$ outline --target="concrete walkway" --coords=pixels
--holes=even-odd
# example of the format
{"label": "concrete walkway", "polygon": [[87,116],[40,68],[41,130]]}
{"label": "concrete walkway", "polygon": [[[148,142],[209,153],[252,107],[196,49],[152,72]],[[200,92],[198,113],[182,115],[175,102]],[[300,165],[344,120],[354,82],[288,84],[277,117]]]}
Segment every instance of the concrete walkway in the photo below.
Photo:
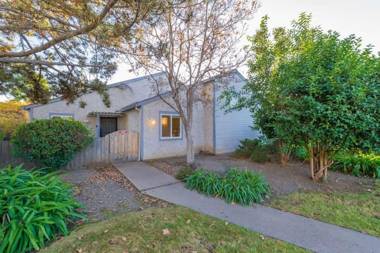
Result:
{"label": "concrete walkway", "polygon": [[196,192],[186,189],[183,184],[165,173],[143,162],[129,162],[127,163],[118,163],[114,164],[138,189],[148,195],[176,204],[184,206],[205,214],[222,219],[268,236],[292,243],[299,246],[316,252],[327,253],[380,253],[380,238],[375,237],[337,226],[325,223],[301,216],[260,205],[255,205],[251,207],[246,207],[238,205],[231,205],[220,199],[207,197]]}

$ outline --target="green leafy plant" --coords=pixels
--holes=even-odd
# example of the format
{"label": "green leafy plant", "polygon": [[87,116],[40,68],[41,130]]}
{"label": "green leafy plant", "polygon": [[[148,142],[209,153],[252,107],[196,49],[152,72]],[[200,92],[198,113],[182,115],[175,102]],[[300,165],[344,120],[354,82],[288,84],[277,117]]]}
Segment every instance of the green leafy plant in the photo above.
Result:
{"label": "green leafy plant", "polygon": [[295,158],[299,160],[304,161],[308,159],[309,159],[309,155],[308,151],[305,147],[301,146],[297,146],[293,149],[292,156]]}
{"label": "green leafy plant", "polygon": [[263,201],[265,197],[269,192],[269,185],[264,177],[259,173],[246,170],[240,170],[236,168],[231,168],[233,169],[229,169],[223,181],[223,192],[222,196],[229,202],[234,202],[246,205],[249,205],[253,203],[259,203]]}
{"label": "green leafy plant", "polygon": [[185,179],[186,185],[189,189],[194,189],[207,195],[217,196],[221,196],[222,192],[223,184],[221,177],[217,174],[213,172],[202,169],[197,169],[194,173]]}
{"label": "green leafy plant", "polygon": [[224,199],[228,202],[233,202],[245,205],[249,205],[253,203],[261,203],[270,190],[269,185],[264,177],[259,173],[246,170],[243,171],[236,168],[232,168],[227,171],[224,177],[212,172],[202,169],[198,169],[191,175],[185,179],[186,185],[189,189],[194,189],[207,195],[219,197]]}
{"label": "green leafy plant", "polygon": [[54,173],[46,174],[38,170],[32,171],[25,170],[22,166],[13,167],[9,166],[0,170],[0,242],[0,252],[13,253],[21,253],[33,250],[38,250],[45,246],[47,241],[53,240],[59,235],[67,235],[69,232],[68,225],[80,219],[85,219],[84,215],[79,212],[80,205],[73,197],[70,186],[61,181]]}
{"label": "green leafy plant", "polygon": [[357,154],[343,153],[339,153],[333,157],[334,162],[332,166],[332,170],[339,171],[357,176],[367,176],[376,178],[380,178],[380,154],[370,153],[366,154],[362,153]]}
{"label": "green leafy plant", "polygon": [[93,137],[89,129],[82,124],[81,122],[69,119],[53,118],[54,119],[37,120],[27,124],[22,125],[17,128],[11,140],[12,144],[13,152],[15,155],[50,168],[57,169],[67,164],[73,157],[75,153],[83,149],[92,142]]}
{"label": "green leafy plant", "polygon": [[270,154],[272,154],[275,152],[275,148],[273,144],[270,142],[264,140],[258,139],[245,139],[241,141],[240,142],[240,143],[236,151],[235,150],[235,155],[241,157],[249,158],[253,161],[261,163],[265,162],[270,161]]}
{"label": "green leafy plant", "polygon": [[186,178],[194,173],[194,170],[189,166],[185,166],[181,168],[177,173],[175,177],[177,177],[175,178],[181,181],[184,181]]}

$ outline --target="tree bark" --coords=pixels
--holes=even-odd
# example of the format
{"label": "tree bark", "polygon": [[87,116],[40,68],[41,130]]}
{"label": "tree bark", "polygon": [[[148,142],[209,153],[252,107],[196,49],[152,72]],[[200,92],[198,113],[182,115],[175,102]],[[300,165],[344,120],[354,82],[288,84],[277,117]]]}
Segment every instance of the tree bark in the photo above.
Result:
{"label": "tree bark", "polygon": [[186,130],[186,136],[187,146],[186,144],[187,149],[186,156],[186,160],[187,164],[191,167],[194,167],[195,160],[195,156],[193,144],[192,128],[190,124],[186,124],[185,126]]}
{"label": "tree bark", "polygon": [[315,181],[321,180],[322,179],[323,181],[327,180],[327,172],[328,168],[332,165],[333,162],[328,159],[328,153],[324,147],[319,144],[317,144],[317,145],[309,147],[310,160],[310,164],[311,178]]}

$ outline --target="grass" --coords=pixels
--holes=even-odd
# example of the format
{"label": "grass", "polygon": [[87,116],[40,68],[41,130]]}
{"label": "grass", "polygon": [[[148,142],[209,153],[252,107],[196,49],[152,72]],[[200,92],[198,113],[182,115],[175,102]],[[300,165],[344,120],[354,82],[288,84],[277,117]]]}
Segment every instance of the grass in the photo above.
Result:
{"label": "grass", "polygon": [[121,215],[109,220],[85,225],[78,229],[70,235],[58,241],[41,251],[45,253],[49,252],[56,253],[63,252],[67,253],[72,252],[191,252],[258,252],[263,253],[268,252],[306,252],[305,250],[290,244],[270,238],[268,238],[235,225],[229,224],[223,221],[203,215],[185,208],[179,207],[170,207],[168,208],[153,208],[138,212]]}
{"label": "grass", "polygon": [[360,193],[332,193],[310,192],[301,192],[290,194],[290,195],[273,200],[270,204],[272,207],[291,212],[337,225],[380,237],[380,180],[370,192]]}

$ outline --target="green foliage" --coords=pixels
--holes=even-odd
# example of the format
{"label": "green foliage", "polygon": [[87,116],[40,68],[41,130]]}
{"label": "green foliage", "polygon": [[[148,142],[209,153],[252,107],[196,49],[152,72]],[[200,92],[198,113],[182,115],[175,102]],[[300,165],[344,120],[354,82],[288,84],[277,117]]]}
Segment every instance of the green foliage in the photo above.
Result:
{"label": "green foliage", "polygon": [[376,178],[380,178],[380,155],[373,153],[366,154],[362,153],[357,154],[343,153],[339,153],[333,157],[334,162],[331,168],[334,170],[339,171],[357,176],[367,176]]}
{"label": "green foliage", "polygon": [[175,177],[177,177],[175,178],[181,181],[184,181],[187,177],[191,175],[195,172],[194,169],[193,169],[189,166],[185,166],[181,168],[177,173]]}
{"label": "green foliage", "polygon": [[196,170],[193,174],[186,178],[186,186],[190,189],[194,189],[207,195],[220,197],[224,199],[228,202],[233,202],[245,205],[249,205],[253,203],[259,203],[263,201],[265,197],[269,192],[269,186],[265,178],[261,174],[247,170],[243,171],[236,168],[229,169],[224,177],[219,176],[218,174],[201,169]]}
{"label": "green foliage", "polygon": [[292,156],[295,158],[302,161],[309,159],[309,155],[308,151],[305,147],[301,146],[297,146],[293,149]]}
{"label": "green foliage", "polygon": [[9,139],[13,132],[18,126],[27,122],[28,118],[27,113],[20,108],[25,104],[15,101],[9,101],[7,102],[1,102],[0,105],[0,135],[3,134],[3,138],[0,138],[0,140],[3,140],[4,138]]}
{"label": "green foliage", "polygon": [[4,140],[5,136],[5,134],[0,128],[0,141]]}
{"label": "green foliage", "polygon": [[259,29],[255,35],[250,38],[252,45],[251,49],[253,56],[249,63],[250,79],[241,91],[228,91],[222,96],[225,100],[228,109],[234,109],[249,108],[255,120],[255,127],[259,129],[269,138],[274,138],[291,145],[309,146],[314,150],[320,150],[313,159],[326,159],[325,153],[330,158],[335,153],[341,150],[360,150],[369,151],[380,148],[380,58],[372,52],[372,47],[362,47],[361,39],[354,36],[343,38],[336,32],[324,32],[318,27],[311,27],[311,16],[303,13],[298,20],[294,21],[290,29],[277,28],[271,33],[268,28],[268,17],[263,18]]}
{"label": "green foliage", "polygon": [[67,164],[72,159],[76,152],[81,150],[91,143],[93,137],[89,129],[87,128],[80,122],[69,119],[55,118],[47,120],[37,120],[27,124],[22,125],[17,128],[12,138],[12,147],[15,155],[50,168],[57,169]]}
{"label": "green foliage", "polygon": [[221,197],[223,190],[223,182],[221,177],[217,174],[213,172],[202,169],[197,169],[193,174],[186,178],[185,183],[186,181],[186,186],[190,189],[194,189],[207,195],[216,196],[217,196]]}
{"label": "green foliage", "polygon": [[274,144],[268,141],[263,140],[259,139],[245,139],[241,141],[235,153],[238,156],[248,158],[255,162],[262,163],[269,161],[270,161],[270,155],[275,153],[277,152]]}
{"label": "green foliage", "polygon": [[0,170],[0,216],[1,220],[0,227],[0,252],[11,253],[21,253],[33,250],[38,250],[45,246],[47,241],[54,240],[59,235],[68,235],[68,225],[79,219],[85,218],[81,213],[76,210],[81,206],[72,196],[71,188],[53,174],[45,174],[40,171],[27,171],[20,166],[14,167],[9,166]]}
{"label": "green foliage", "polygon": [[249,205],[253,203],[259,203],[263,201],[265,197],[269,192],[269,185],[264,177],[259,173],[246,170],[243,171],[236,168],[231,168],[227,173],[224,178],[223,191],[223,197],[229,202],[233,202],[240,203],[245,205]]}

